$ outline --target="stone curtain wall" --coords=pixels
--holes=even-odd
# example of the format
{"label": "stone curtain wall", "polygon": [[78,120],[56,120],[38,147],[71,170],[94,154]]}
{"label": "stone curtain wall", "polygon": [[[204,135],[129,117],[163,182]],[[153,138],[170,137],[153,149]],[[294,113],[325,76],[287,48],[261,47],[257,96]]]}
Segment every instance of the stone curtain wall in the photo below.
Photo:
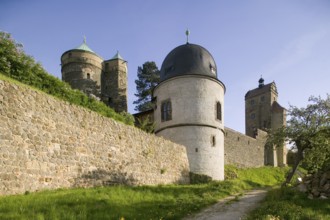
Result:
{"label": "stone curtain wall", "polygon": [[74,187],[87,187],[117,184],[128,184],[132,185],[149,184],[189,183],[189,166],[185,147],[125,125],[87,110],[56,99],[45,94],[31,89],[4,81],[0,81],[0,195],[21,193],[46,189]]}
{"label": "stone curtain wall", "polygon": [[236,165],[240,167],[260,167],[265,165],[265,149],[266,137],[267,133],[258,129],[258,134],[256,139],[250,137],[226,127],[225,128],[225,141],[224,145],[225,159],[225,164],[232,164]]}

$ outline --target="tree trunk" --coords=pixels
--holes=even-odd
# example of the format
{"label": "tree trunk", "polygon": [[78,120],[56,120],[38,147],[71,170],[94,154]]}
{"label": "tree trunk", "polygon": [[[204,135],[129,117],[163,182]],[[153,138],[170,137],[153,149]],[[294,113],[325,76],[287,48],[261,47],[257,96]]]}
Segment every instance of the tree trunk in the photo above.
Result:
{"label": "tree trunk", "polygon": [[297,157],[294,165],[291,171],[287,176],[285,182],[283,182],[282,187],[287,186],[291,181],[293,177],[296,172],[299,165],[303,158],[303,152],[302,152],[298,150],[297,155]]}

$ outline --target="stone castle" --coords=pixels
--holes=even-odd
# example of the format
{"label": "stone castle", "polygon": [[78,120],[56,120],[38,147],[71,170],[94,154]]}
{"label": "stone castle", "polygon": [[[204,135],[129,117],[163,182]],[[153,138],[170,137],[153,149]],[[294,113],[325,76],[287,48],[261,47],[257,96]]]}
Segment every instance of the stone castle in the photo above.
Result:
{"label": "stone castle", "polygon": [[[259,82],[259,86],[245,94],[247,136],[224,126],[224,102],[225,86],[218,78],[217,66],[211,54],[204,48],[198,45],[187,43],[172,50],[166,57],[161,68],[161,81],[153,93],[155,107],[150,113],[156,123],[155,135],[146,133],[135,127],[125,125],[81,107],[76,106],[20,84],[0,80],[0,165],[0,195],[17,194],[47,189],[104,186],[117,184],[146,185],[178,183],[183,184],[190,183],[190,173],[202,174],[221,181],[224,177],[223,164],[234,164],[241,167],[281,166],[286,164],[285,147],[266,146],[266,128],[274,128],[285,125],[285,110],[277,102],[277,91],[275,82],[265,85],[262,78]],[[61,56],[63,80],[69,82],[72,86],[100,99],[120,112],[126,110],[127,72],[126,63],[118,53],[111,59],[105,61],[93,52],[85,42],[79,47],[66,52]],[[146,114],[141,112],[138,117]]]}
{"label": "stone castle", "polygon": [[[264,85],[264,79],[260,78],[258,87],[247,92],[245,96],[245,115],[246,135],[242,134],[224,126],[224,96],[226,87],[218,78],[216,62],[208,51],[200,45],[188,43],[177,47],[170,52],[163,61],[160,72],[160,84],[153,90],[154,109],[145,113],[138,113],[135,117],[150,117],[155,123],[155,134],[182,145],[186,146],[189,162],[190,172],[206,175],[216,180],[224,180],[224,164],[235,164],[241,166],[261,166],[265,165],[282,166],[286,164],[286,150],[285,146],[278,147],[266,145],[266,130],[285,126],[286,116],[286,111],[277,101],[278,95],[275,82]],[[113,108],[118,112],[127,111],[127,68],[126,63],[118,53],[111,59],[104,61],[87,46],[85,39],[83,44],[76,48],[65,52],[61,57],[62,67],[62,79],[67,82],[74,88],[99,98],[109,106]],[[241,153],[249,151],[246,155]]]}

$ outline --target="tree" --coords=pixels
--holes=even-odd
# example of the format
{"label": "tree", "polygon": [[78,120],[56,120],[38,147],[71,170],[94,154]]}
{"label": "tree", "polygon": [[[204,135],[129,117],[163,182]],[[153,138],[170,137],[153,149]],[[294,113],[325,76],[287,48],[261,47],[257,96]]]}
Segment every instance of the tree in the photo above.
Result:
{"label": "tree", "polygon": [[268,143],[272,145],[281,146],[284,141],[288,141],[296,151],[296,159],[293,167],[291,171],[287,176],[283,185],[287,185],[291,180],[299,165],[304,162],[309,172],[315,172],[321,169],[330,169],[330,96],[328,93],[327,96],[324,100],[320,97],[310,97],[308,101],[312,104],[308,104],[306,108],[299,108],[294,106],[290,106],[289,113],[290,118],[287,122],[287,126],[270,132],[268,136]]}
{"label": "tree", "polygon": [[152,105],[151,101],[152,97],[152,91],[156,85],[160,82],[160,72],[157,66],[154,61],[150,62],[149,61],[144,63],[142,67],[138,66],[138,78],[139,79],[135,80],[137,90],[137,94],[134,95],[138,97],[138,99],[132,103],[136,105],[135,110],[140,112],[152,109]]}

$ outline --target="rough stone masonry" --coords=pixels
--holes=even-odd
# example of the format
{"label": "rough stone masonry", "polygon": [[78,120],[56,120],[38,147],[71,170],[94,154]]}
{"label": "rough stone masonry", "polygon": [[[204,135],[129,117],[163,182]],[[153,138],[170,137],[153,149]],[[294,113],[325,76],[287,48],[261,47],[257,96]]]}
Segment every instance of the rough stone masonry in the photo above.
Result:
{"label": "rough stone masonry", "polygon": [[185,147],[144,132],[131,126],[127,126],[88,110],[68,103],[22,85],[18,85],[0,80],[0,195],[23,193],[27,191],[36,191],[44,189],[49,189],[75,187],[88,187],[118,184],[128,184],[133,185],[150,184],[189,183],[189,166]]}

